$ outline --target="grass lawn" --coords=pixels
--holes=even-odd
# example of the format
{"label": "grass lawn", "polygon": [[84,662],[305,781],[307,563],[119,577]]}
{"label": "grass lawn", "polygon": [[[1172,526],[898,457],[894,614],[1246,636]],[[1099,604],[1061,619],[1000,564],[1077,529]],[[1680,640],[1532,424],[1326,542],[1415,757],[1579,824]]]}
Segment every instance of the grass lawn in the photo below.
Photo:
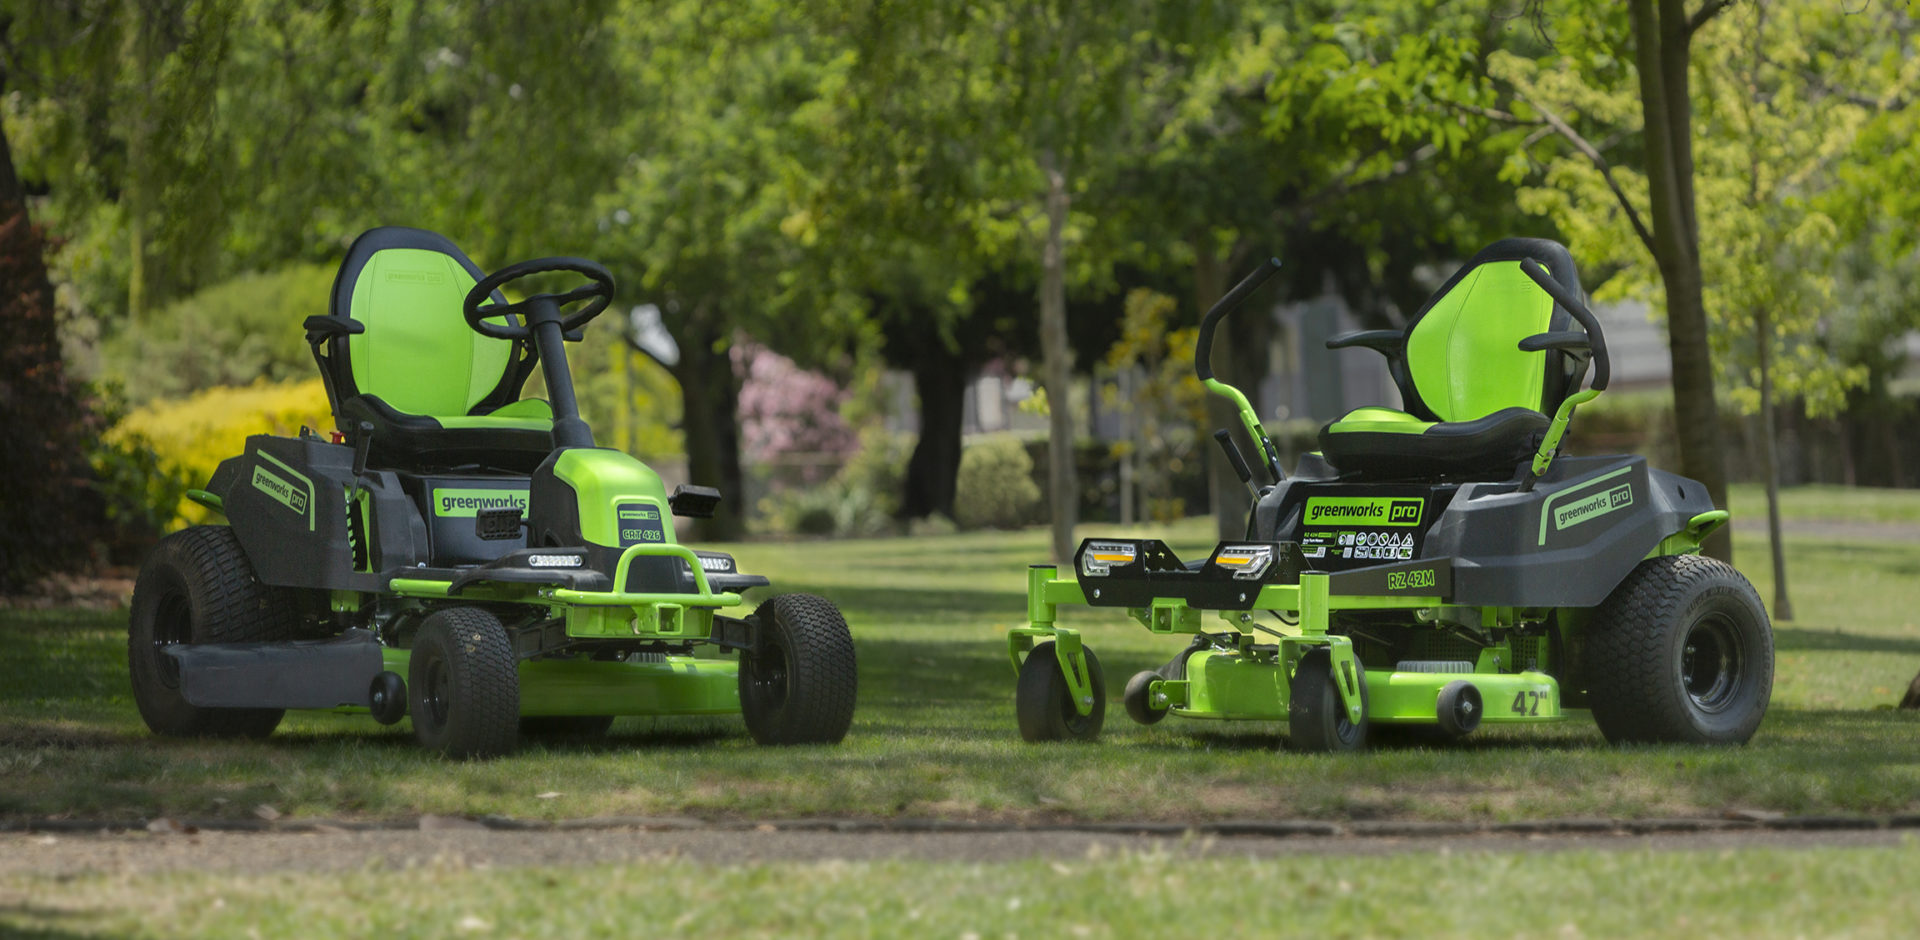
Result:
{"label": "grass lawn", "polygon": [[1892,848],[1722,852],[1415,853],[1367,858],[1182,859],[1172,853],[987,865],[913,862],[704,865],[663,860],[608,867],[496,870],[449,864],[403,870],[324,874],[23,877],[0,879],[0,932],[26,937],[503,936],[529,937],[634,936],[1056,937],[1167,936],[1903,936],[1920,920],[1920,893],[1912,890],[1920,843]]}
{"label": "grass lawn", "polygon": [[[1130,673],[1164,662],[1181,644],[1152,636],[1122,616],[1063,610],[1101,655],[1111,695],[1106,734],[1098,745],[1028,746],[1017,737],[1002,631],[1024,615],[1024,565],[1045,558],[1045,532],[1037,530],[928,538],[735,546],[745,570],[768,573],[783,590],[813,590],[837,601],[853,626],[860,659],[860,700],[852,733],[841,747],[758,749],[734,720],[622,720],[605,742],[529,744],[509,759],[455,764],[417,750],[405,723],[385,730],[368,719],[300,713],[266,743],[174,741],[150,737],[133,708],[125,674],[123,614],[0,610],[0,817],[245,816],[261,803],[295,815],[397,816],[423,812],[559,817],[611,814],[930,816],[1013,819],[1185,819],[1288,817],[1500,820],[1546,816],[1716,815],[1732,807],[1799,813],[1888,813],[1920,810],[1920,714],[1888,709],[1920,667],[1920,545],[1894,541],[1792,540],[1790,561],[1800,622],[1776,625],[1779,650],[1773,709],[1752,746],[1728,750],[1608,747],[1585,719],[1545,728],[1485,731],[1452,748],[1388,747],[1357,755],[1303,755],[1286,750],[1280,724],[1167,721],[1147,729],[1126,721],[1117,696]],[[1920,493],[1873,492],[1864,518],[1920,518]],[[1764,542],[1742,535],[1736,551],[1766,598]],[[1189,521],[1167,533],[1179,551],[1210,543],[1205,524]],[[1821,510],[1854,519],[1846,498],[1824,489],[1808,495]]]}

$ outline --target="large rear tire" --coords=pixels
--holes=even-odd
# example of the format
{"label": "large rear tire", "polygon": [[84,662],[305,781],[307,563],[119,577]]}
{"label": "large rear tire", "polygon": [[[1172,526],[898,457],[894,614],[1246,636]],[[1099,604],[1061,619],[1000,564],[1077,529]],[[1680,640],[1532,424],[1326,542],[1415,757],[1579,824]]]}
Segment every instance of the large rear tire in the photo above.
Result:
{"label": "large rear tire", "polygon": [[136,581],[129,621],[128,656],[134,700],[145,723],[155,734],[184,737],[267,737],[285,715],[283,709],[200,708],[189,704],[182,696],[178,664],[164,650],[170,645],[196,643],[272,642],[292,639],[299,619],[289,597],[259,581],[232,530],[225,526],[195,526],[161,539],[147,558]]}
{"label": "large rear tire", "polygon": [[1759,595],[1736,569],[1718,560],[1696,555],[1654,557],[1641,562],[1598,608],[1589,622],[1585,653],[1589,706],[1600,731],[1613,743],[1745,744],[1756,732],[1770,700],[1775,661],[1771,626]]}
{"label": "large rear tire", "polygon": [[1106,701],[1104,675],[1098,659],[1091,648],[1083,646],[1093,701],[1089,713],[1080,715],[1058,660],[1055,642],[1047,641],[1033,647],[1020,669],[1016,691],[1016,716],[1022,737],[1029,742],[1068,740],[1095,741],[1103,727]]}
{"label": "large rear tire", "polygon": [[481,608],[463,607],[442,609],[428,616],[418,629],[409,658],[408,705],[416,740],[423,746],[455,758],[482,758],[507,754],[516,747],[520,720],[516,657],[511,640],[497,617]]}
{"label": "large rear tire", "polygon": [[743,719],[754,740],[763,745],[829,744],[841,742],[850,728],[857,695],[856,655],[848,627],[839,610],[826,599],[806,594],[782,594],[763,602],[751,617],[758,623],[758,650],[742,653],[738,680]]}

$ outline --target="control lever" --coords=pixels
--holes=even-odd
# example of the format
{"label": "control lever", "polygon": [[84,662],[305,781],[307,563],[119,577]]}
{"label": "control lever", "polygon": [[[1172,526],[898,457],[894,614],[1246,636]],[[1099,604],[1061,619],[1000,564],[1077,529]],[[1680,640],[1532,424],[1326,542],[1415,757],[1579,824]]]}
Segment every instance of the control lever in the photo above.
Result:
{"label": "control lever", "polygon": [[1248,463],[1227,429],[1222,428],[1215,431],[1212,436],[1220,445],[1234,471],[1257,501],[1259,497],[1259,489],[1252,481],[1252,473]]}
{"label": "control lever", "polygon": [[375,428],[371,422],[362,421],[358,423],[357,427],[353,465],[354,484],[348,496],[348,504],[356,502],[359,494],[364,487],[364,478],[368,461],[371,442]]}

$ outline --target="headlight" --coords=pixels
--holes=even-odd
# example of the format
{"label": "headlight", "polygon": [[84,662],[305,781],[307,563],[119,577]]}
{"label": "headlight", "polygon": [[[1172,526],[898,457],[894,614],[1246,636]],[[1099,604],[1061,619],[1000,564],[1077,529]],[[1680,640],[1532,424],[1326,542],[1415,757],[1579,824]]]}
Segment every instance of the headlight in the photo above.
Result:
{"label": "headlight", "polygon": [[1108,575],[1112,567],[1130,565],[1138,558],[1138,546],[1133,542],[1115,542],[1089,541],[1082,555],[1081,564],[1081,575],[1088,577],[1103,577]]}
{"label": "headlight", "polygon": [[528,566],[536,568],[577,568],[584,566],[584,559],[581,555],[565,554],[536,554],[528,557]]}
{"label": "headlight", "polygon": [[1217,566],[1230,571],[1234,580],[1261,580],[1273,564],[1274,553],[1271,545],[1224,545],[1219,548],[1213,561]]}

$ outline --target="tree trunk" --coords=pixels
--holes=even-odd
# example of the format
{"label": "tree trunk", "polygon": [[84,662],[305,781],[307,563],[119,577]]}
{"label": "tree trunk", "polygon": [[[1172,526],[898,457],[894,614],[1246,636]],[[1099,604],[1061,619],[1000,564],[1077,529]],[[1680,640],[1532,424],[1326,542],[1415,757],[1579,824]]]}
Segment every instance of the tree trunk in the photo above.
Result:
{"label": "tree trunk", "polygon": [[1773,571],[1774,593],[1774,620],[1792,621],[1794,616],[1789,596],[1779,509],[1779,473],[1770,359],[1771,334],[1769,315],[1764,310],[1756,313],[1754,320],[1758,354],[1760,410],[1770,551]]}
{"label": "tree trunk", "polygon": [[53,291],[45,264],[43,239],[33,228],[4,127],[0,127],[0,328],[7,336],[0,344],[0,463],[10,476],[6,499],[0,499],[0,595],[23,589],[37,576],[84,562],[89,541],[104,534],[104,507],[92,483],[88,455],[95,421],[82,405],[76,386],[66,377],[58,334]]}
{"label": "tree trunk", "polygon": [[1042,278],[1039,302],[1041,313],[1041,340],[1049,414],[1049,492],[1054,560],[1059,564],[1069,564],[1075,549],[1074,535],[1079,497],[1074,453],[1075,437],[1071,389],[1073,354],[1066,323],[1064,232],[1070,201],[1065,174],[1056,156],[1049,151],[1042,160],[1048,183],[1046,202],[1048,229],[1042,255]]}
{"label": "tree trunk", "polygon": [[684,435],[689,483],[717,487],[724,496],[713,518],[698,522],[699,537],[711,540],[734,540],[744,533],[745,490],[740,460],[737,407],[740,382],[734,373],[729,351],[714,349],[722,338],[717,327],[710,325],[707,311],[696,311],[685,336],[677,337],[682,355],[674,371],[682,390]]}
{"label": "tree trunk", "polygon": [[[1727,487],[1702,286],[1694,196],[1688,76],[1690,33],[1683,0],[1633,0],[1630,6],[1645,131],[1653,249],[1666,294],[1675,415],[1682,472],[1704,485],[1716,506],[1726,507]],[[1706,541],[1705,554],[1731,562],[1732,541],[1724,528]]]}
{"label": "tree trunk", "polygon": [[899,517],[906,519],[923,518],[937,513],[952,518],[962,449],[962,427],[968,372],[958,356],[936,356],[923,360],[914,370],[914,381],[919,400],[919,436],[907,466]]}

